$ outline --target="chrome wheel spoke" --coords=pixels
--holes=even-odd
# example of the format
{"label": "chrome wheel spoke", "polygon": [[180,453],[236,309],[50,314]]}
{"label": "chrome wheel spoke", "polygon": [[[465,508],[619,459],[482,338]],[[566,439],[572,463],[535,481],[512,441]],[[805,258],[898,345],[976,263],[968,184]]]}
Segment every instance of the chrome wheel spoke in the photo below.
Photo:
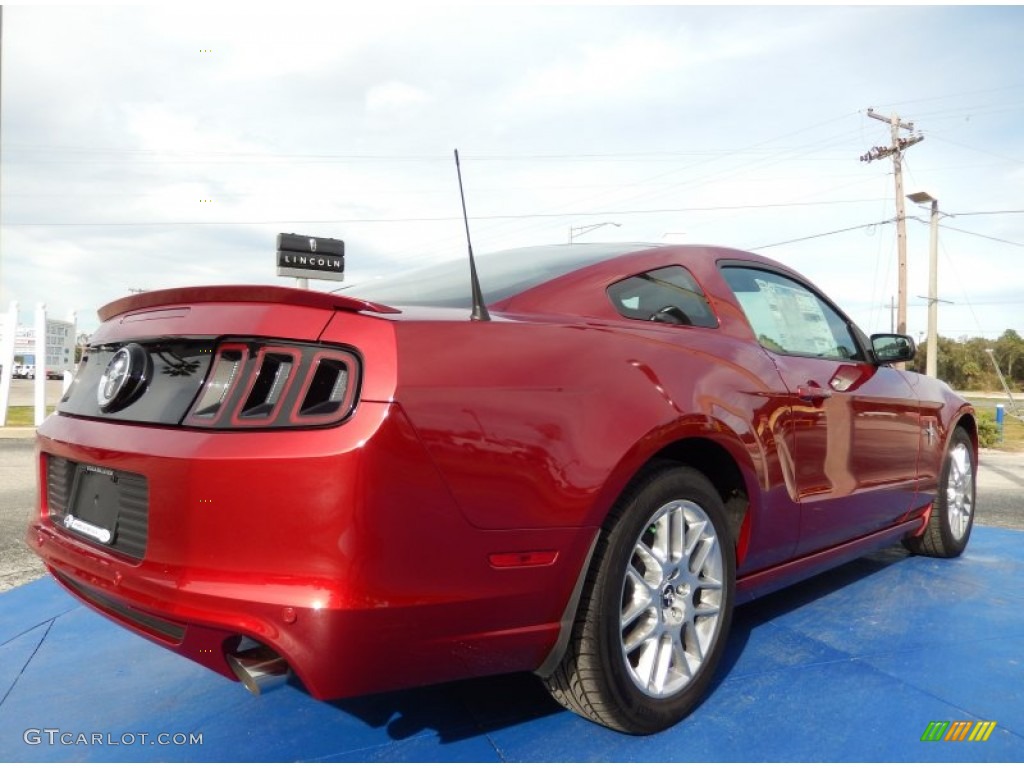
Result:
{"label": "chrome wheel spoke", "polygon": [[634,569],[630,568],[627,572],[627,580],[626,591],[628,595],[628,599],[623,607],[620,619],[620,626],[624,629],[634,622],[637,618],[652,608],[653,598],[651,590],[646,582]]}
{"label": "chrome wheel spoke", "polygon": [[684,688],[700,670],[715,638],[721,621],[721,603],[723,598],[724,560],[715,529],[705,511],[692,501],[679,500],[663,505],[650,518],[635,542],[623,581],[619,622],[622,654],[633,683],[648,696],[661,697],[671,696]]}
{"label": "chrome wheel spoke", "polygon": [[687,653],[683,638],[681,633],[681,637],[675,638],[674,649],[676,668],[683,680],[687,680],[691,678],[699,666],[699,661],[695,664],[691,663],[691,659]]}
{"label": "chrome wheel spoke", "polygon": [[946,482],[946,515],[951,534],[957,539],[961,539],[965,534],[970,523],[974,507],[974,477],[973,466],[967,446],[959,442],[951,448],[949,455],[949,466]]}
{"label": "chrome wheel spoke", "polygon": [[685,644],[685,651],[691,659],[695,661],[695,666],[698,666],[703,661],[705,649],[699,637],[696,625],[692,622],[688,622],[685,628],[686,641]]}
{"label": "chrome wheel spoke", "polygon": [[640,541],[634,549],[634,557],[639,561],[638,566],[643,569],[642,573],[636,566],[630,569],[645,582],[655,587],[664,579],[664,562],[655,552]]}
{"label": "chrome wheel spoke", "polygon": [[718,579],[704,576],[697,579],[697,587],[704,590],[722,590],[722,582]]}
{"label": "chrome wheel spoke", "polygon": [[656,645],[656,654],[655,661],[652,667],[648,682],[649,687],[656,692],[662,692],[665,688],[673,659],[673,650],[671,637],[667,634],[663,634],[659,639]]}
{"label": "chrome wheel spoke", "polygon": [[716,605],[703,605],[695,608],[693,614],[694,618],[713,617],[718,615],[720,611],[720,606]]}
{"label": "chrome wheel spoke", "polygon": [[690,570],[694,575],[698,575],[702,572],[706,562],[714,547],[714,541],[702,540],[700,547],[691,558]]}
{"label": "chrome wheel spoke", "polygon": [[687,540],[685,551],[686,556],[691,556],[693,552],[702,540],[704,531],[707,525],[707,521],[702,520],[690,523],[686,532]]}
{"label": "chrome wheel spoke", "polygon": [[623,636],[623,647],[626,653],[631,653],[638,648],[645,644],[652,642],[652,637],[660,630],[660,624],[652,616],[634,625],[630,631]]}
{"label": "chrome wheel spoke", "polygon": [[642,680],[645,687],[650,686],[658,656],[658,647],[659,643],[657,638],[649,638],[643,644],[636,663],[633,669],[634,674]]}

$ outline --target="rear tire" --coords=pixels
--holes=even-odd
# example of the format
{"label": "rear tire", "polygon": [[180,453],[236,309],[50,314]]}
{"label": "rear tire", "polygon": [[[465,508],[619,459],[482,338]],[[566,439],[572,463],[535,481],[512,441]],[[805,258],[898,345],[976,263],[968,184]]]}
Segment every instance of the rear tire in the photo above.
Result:
{"label": "rear tire", "polygon": [[696,706],[713,675],[728,636],[735,593],[735,552],[726,524],[722,500],[705,476],[691,468],[661,464],[635,482],[625,492],[605,523],[585,585],[566,655],[546,682],[554,698],[568,709],[609,728],[631,734],[650,734],[674,725]]}
{"label": "rear tire", "polygon": [[976,469],[973,445],[967,432],[961,425],[954,430],[940,473],[938,490],[929,523],[920,536],[906,539],[904,543],[907,549],[916,554],[947,558],[959,556],[965,549],[973,526],[976,483]]}

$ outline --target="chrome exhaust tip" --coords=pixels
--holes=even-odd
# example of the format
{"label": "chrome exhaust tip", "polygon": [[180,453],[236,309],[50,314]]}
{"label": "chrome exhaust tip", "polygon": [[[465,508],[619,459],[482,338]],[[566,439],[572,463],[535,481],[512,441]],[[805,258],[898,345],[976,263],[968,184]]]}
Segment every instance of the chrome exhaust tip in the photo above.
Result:
{"label": "chrome exhaust tip", "polygon": [[261,693],[281,686],[287,681],[289,670],[287,662],[278,654],[269,647],[263,645],[229,654],[226,657],[229,665],[236,676],[249,692],[257,696]]}

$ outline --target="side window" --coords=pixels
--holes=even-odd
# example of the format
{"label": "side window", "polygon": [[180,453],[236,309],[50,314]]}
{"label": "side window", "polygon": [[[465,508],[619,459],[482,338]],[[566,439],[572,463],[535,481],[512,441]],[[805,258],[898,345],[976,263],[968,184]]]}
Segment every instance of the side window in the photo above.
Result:
{"label": "side window", "polygon": [[627,318],[671,324],[714,328],[718,326],[717,319],[700,287],[689,272],[681,266],[669,266],[632,276],[611,285],[607,290],[608,296],[619,313]]}
{"label": "side window", "polygon": [[863,361],[863,356],[846,321],[827,303],[805,286],[795,280],[773,272],[752,268],[727,266],[722,268],[723,275],[732,289],[761,345],[770,351],[788,354]]}

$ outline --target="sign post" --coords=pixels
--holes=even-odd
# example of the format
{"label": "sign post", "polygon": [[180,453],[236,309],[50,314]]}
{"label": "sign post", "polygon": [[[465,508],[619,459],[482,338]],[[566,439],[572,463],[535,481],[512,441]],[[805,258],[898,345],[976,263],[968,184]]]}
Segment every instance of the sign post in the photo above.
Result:
{"label": "sign post", "polygon": [[35,353],[34,396],[34,423],[37,427],[41,425],[46,416],[46,396],[45,391],[47,379],[46,353],[47,341],[46,305],[37,302],[35,316],[35,341],[34,345]]}
{"label": "sign post", "polygon": [[3,332],[0,338],[0,365],[3,369],[0,373],[0,427],[5,426],[6,422],[13,371],[15,342],[15,336],[17,331],[18,309],[18,302],[12,300],[7,316],[6,321],[3,325]]}

